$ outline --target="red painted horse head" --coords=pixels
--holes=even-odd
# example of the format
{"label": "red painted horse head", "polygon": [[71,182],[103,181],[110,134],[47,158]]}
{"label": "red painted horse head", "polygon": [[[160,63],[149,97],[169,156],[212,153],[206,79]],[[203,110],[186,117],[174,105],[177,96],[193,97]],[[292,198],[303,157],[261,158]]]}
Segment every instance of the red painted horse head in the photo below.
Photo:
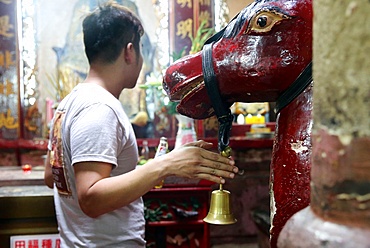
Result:
{"label": "red painted horse head", "polygon": [[[203,119],[217,114],[217,108],[210,92],[216,91],[225,107],[229,108],[234,102],[277,102],[278,110],[275,138],[271,166],[271,210],[272,214],[271,233],[271,246],[275,248],[279,234],[286,222],[292,215],[308,205],[310,200],[311,136],[312,120],[311,116],[312,108],[312,77],[305,76],[312,59],[312,0],[257,0],[241,11],[213,41],[208,44],[197,54],[186,56],[170,65],[165,74],[163,86],[171,100],[180,102],[177,108],[179,113],[197,119]],[[212,81],[213,86],[207,86],[208,77]],[[300,85],[297,81],[306,81],[305,86]]]}
{"label": "red painted horse head", "polygon": [[[213,65],[217,78],[218,84],[223,100],[230,105],[235,102],[248,102],[275,101],[280,94],[296,79],[299,74],[312,59],[312,13],[311,0],[281,0],[277,1],[261,0],[251,4],[241,11],[238,16],[231,21],[226,28],[221,39],[213,45]],[[203,80],[201,52],[194,55],[186,56],[172,64],[166,71],[164,79],[164,86],[171,101],[180,101],[177,109],[179,113],[198,119],[202,119],[214,115],[211,102],[206,90]]]}

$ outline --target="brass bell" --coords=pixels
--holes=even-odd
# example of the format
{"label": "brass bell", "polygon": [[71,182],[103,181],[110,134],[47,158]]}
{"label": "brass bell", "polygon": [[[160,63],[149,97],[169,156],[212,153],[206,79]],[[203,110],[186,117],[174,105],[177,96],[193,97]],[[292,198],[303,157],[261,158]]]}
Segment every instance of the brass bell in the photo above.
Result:
{"label": "brass bell", "polygon": [[220,186],[219,190],[214,190],[212,193],[211,198],[210,209],[207,215],[203,220],[208,223],[212,224],[223,225],[233,224],[237,222],[237,220],[231,212],[230,207],[230,192],[226,190],[223,190],[222,185],[221,183]]}

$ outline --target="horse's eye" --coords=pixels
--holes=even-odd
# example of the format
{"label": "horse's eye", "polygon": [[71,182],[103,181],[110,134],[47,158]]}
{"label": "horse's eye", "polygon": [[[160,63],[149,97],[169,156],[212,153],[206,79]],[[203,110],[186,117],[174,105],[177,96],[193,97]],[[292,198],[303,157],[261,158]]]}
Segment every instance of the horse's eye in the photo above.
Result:
{"label": "horse's eye", "polygon": [[288,16],[283,14],[276,11],[262,10],[251,19],[249,26],[246,32],[253,31],[253,32],[262,33],[270,31],[277,22],[278,24],[281,20],[285,19],[289,19],[292,18]]}
{"label": "horse's eye", "polygon": [[256,24],[260,27],[263,28],[267,25],[271,24],[271,19],[270,19],[266,16],[260,16],[257,20]]}

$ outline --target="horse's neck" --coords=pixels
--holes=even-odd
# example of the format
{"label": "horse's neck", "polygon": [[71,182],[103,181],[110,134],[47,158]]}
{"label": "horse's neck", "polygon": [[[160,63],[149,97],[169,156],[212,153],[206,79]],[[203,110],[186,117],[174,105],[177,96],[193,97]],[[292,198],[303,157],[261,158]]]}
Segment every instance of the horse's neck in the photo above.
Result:
{"label": "horse's neck", "polygon": [[312,116],[312,84],[302,92],[296,99],[283,109],[277,117],[277,121],[271,168],[272,212],[273,222],[272,235],[275,239],[288,218],[301,209],[307,206],[310,201],[310,180],[311,158],[311,151],[312,147],[311,142]]}
{"label": "horse's neck", "polygon": [[290,158],[295,154],[298,158],[296,159],[302,159],[307,160],[307,157],[303,157],[301,156],[304,150],[311,149],[312,114],[312,84],[307,88],[277,115],[276,130],[276,138],[273,152],[275,156],[281,157],[285,154],[290,154]]}

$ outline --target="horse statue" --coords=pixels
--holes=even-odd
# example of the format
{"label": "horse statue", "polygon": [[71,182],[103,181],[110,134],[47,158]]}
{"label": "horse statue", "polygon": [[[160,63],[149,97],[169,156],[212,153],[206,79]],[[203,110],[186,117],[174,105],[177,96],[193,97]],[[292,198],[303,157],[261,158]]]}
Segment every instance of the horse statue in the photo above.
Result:
{"label": "horse statue", "polygon": [[179,102],[177,109],[179,113],[195,119],[203,119],[216,115],[220,124],[218,149],[222,151],[227,148],[232,119],[229,108],[235,102],[276,102],[276,127],[270,173],[271,215],[270,242],[272,247],[276,247],[279,234],[287,221],[292,215],[309,205],[310,201],[310,171],[311,167],[312,93],[312,21],[313,17],[312,0],[257,0],[245,8],[222,30],[208,40],[201,51],[195,54],[186,56],[176,61],[167,68],[163,80],[163,86],[171,101]]}

